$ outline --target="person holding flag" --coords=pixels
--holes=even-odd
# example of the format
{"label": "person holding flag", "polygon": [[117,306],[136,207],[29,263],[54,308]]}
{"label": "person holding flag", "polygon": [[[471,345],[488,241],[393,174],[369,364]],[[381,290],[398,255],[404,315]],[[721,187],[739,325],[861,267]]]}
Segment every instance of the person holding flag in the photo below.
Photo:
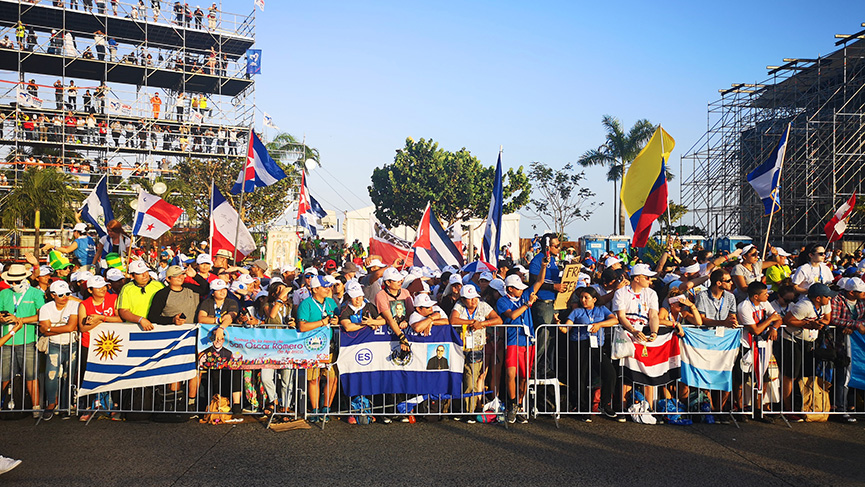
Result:
{"label": "person holding flag", "polygon": [[675,141],[668,133],[658,126],[650,140],[633,161],[623,180],[620,194],[622,203],[629,216],[632,228],[634,232],[632,246],[641,248],[647,245],[652,225],[667,209],[668,201],[668,192],[666,174],[666,166],[669,156],[675,145]]}
{"label": "person holding flag", "polygon": [[97,246],[92,266],[99,265],[104,268],[109,266],[107,260],[108,254],[115,254],[119,257],[120,263],[124,262],[132,246],[131,239],[123,228],[122,224],[116,220],[110,220],[106,225],[107,234],[101,237]]}

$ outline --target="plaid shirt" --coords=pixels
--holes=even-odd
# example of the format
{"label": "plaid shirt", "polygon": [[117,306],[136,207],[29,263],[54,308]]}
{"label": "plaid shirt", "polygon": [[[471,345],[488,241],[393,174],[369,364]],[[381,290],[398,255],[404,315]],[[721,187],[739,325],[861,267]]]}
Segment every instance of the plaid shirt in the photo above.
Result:
{"label": "plaid shirt", "polygon": [[831,299],[831,325],[841,328],[854,328],[859,324],[865,324],[865,301],[861,300],[857,300],[854,309],[856,316],[855,320],[853,314],[847,304],[847,300],[841,292]]}

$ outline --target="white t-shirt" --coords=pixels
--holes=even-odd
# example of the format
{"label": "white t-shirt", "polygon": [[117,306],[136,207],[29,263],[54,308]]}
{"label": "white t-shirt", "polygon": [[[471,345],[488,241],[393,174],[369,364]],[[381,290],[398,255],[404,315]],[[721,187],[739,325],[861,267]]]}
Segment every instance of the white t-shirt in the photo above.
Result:
{"label": "white t-shirt", "polygon": [[657,294],[652,288],[646,288],[637,293],[632,290],[631,286],[625,286],[615,292],[612,302],[612,312],[615,313],[620,310],[625,310],[627,319],[637,331],[642,331],[643,327],[648,325],[649,310],[659,311]]}
{"label": "white t-shirt", "polygon": [[[418,322],[428,317],[421,315],[419,312],[415,311],[409,316],[409,326],[413,325]],[[447,318],[447,315],[442,308],[435,304],[432,308],[433,314],[437,312],[441,318]]]}
{"label": "white t-shirt", "polygon": [[[55,302],[48,302],[39,309],[38,316],[38,321],[50,321],[52,328],[66,325],[72,315],[77,315],[78,307],[79,303],[70,299],[67,304],[63,309],[57,309]],[[70,332],[48,337],[50,343],[64,345],[72,343],[77,340],[77,332]]]}
{"label": "white t-shirt", "polygon": [[762,302],[755,305],[749,298],[737,306],[737,317],[740,325],[756,325],[763,321],[772,314],[775,313],[775,309],[767,302]]}
{"label": "white t-shirt", "polygon": [[796,285],[801,287],[807,290],[813,284],[819,282],[828,285],[833,282],[832,272],[826,264],[822,263],[817,266],[813,266],[809,263],[798,267],[792,276],[792,282]]}
{"label": "white t-shirt", "polygon": [[[827,305],[817,308],[808,298],[804,297],[791,306],[790,311],[794,318],[801,320],[813,319],[812,320],[818,319],[827,314],[831,313],[831,306]],[[788,328],[789,331],[785,332],[785,338],[794,340],[799,339],[809,342],[816,341],[819,330],[796,328]]]}
{"label": "white t-shirt", "polygon": [[[745,280],[746,286],[752,282],[762,280],[763,273],[762,270],[762,261],[759,260],[753,264],[750,270],[740,263],[733,268],[731,272],[731,276],[742,276]],[[737,288],[733,291],[738,303],[748,300],[747,292],[741,291]]]}

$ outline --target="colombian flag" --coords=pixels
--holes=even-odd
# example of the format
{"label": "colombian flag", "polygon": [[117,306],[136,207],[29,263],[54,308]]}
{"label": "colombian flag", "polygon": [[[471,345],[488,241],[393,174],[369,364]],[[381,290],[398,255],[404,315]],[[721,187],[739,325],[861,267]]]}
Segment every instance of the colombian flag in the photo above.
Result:
{"label": "colombian flag", "polygon": [[666,177],[666,162],[675,145],[674,139],[659,126],[648,143],[633,161],[623,180],[621,191],[621,200],[629,216],[634,233],[632,247],[644,247],[647,243],[652,224],[657,219],[667,210],[668,192]]}

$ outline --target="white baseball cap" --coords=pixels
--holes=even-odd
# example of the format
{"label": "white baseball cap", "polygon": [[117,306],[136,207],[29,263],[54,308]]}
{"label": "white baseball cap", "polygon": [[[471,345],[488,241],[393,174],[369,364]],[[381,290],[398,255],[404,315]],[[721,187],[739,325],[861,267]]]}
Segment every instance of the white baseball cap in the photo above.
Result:
{"label": "white baseball cap", "polygon": [[230,291],[237,294],[247,294],[249,289],[247,285],[235,279],[231,284],[229,288]]}
{"label": "white baseball cap", "polygon": [[604,262],[605,267],[610,267],[618,263],[622,263],[621,259],[618,258],[614,256],[612,256],[607,258]]}
{"label": "white baseball cap", "polygon": [[135,260],[129,264],[128,270],[130,274],[138,274],[147,273],[149,270],[147,265],[143,261],[139,260]]}
{"label": "white baseball cap", "polygon": [[228,289],[228,284],[222,279],[214,279],[214,280],[210,282],[210,289],[213,293],[214,292],[219,290]]}
{"label": "white baseball cap", "polygon": [[364,295],[363,289],[360,284],[356,281],[350,281],[346,286],[346,292],[350,298],[356,298]]}
{"label": "white baseball cap", "polygon": [[642,275],[650,277],[655,276],[657,273],[651,270],[650,266],[648,264],[644,264],[640,263],[633,266],[630,273],[631,276],[635,276]]}
{"label": "white baseball cap", "polygon": [[77,231],[82,233],[85,232],[87,227],[85,223],[78,223],[73,227],[73,231]]}
{"label": "white baseball cap", "polygon": [[240,275],[237,279],[237,281],[243,284],[248,286],[252,284],[252,283],[257,279],[252,276],[248,274],[240,274]]}
{"label": "white baseball cap", "polygon": [[392,267],[388,267],[384,272],[382,276],[383,281],[402,281],[404,278],[400,272],[396,269]]}
{"label": "white baseball cap", "polygon": [[493,272],[486,271],[482,272],[479,278],[481,280],[492,281],[494,277],[492,273]]}
{"label": "white baseball cap", "polygon": [[54,294],[58,295],[63,294],[71,294],[71,290],[67,282],[62,280],[57,280],[52,283],[49,287],[49,291]]}
{"label": "white baseball cap", "polygon": [[105,278],[109,281],[114,282],[124,279],[123,272],[116,268],[111,268],[107,270]]}
{"label": "white baseball cap", "polygon": [[776,252],[778,256],[784,257],[788,257],[792,255],[781,247],[775,247]]}
{"label": "white baseball cap", "polygon": [[513,274],[506,277],[504,281],[505,288],[509,287],[513,287],[517,289],[526,289],[528,286],[524,284],[521,278],[517,274]]}
{"label": "white baseball cap", "polygon": [[858,277],[852,277],[847,280],[843,287],[844,291],[865,292],[865,281]]}
{"label": "white baseball cap", "polygon": [[467,285],[461,288],[460,293],[460,297],[469,299],[476,298],[480,297],[475,286]]}
{"label": "white baseball cap", "polygon": [[324,276],[317,276],[310,279],[309,287],[313,289],[316,288],[321,287],[330,288],[333,284],[327,280]]}
{"label": "white baseball cap", "polygon": [[197,264],[213,264],[212,257],[208,254],[202,253],[197,256],[196,261]]}
{"label": "white baseball cap", "polygon": [[422,307],[431,307],[436,304],[436,301],[432,300],[428,294],[421,293],[414,297],[413,303],[415,308]]}
{"label": "white baseball cap", "polygon": [[458,274],[454,273],[456,274],[451,274],[448,281],[448,284],[462,284],[462,277]]}
{"label": "white baseball cap", "polygon": [[40,265],[40,276],[44,276],[52,274],[55,270],[50,266],[46,265],[42,265],[41,267]]}
{"label": "white baseball cap", "polygon": [[377,267],[379,268],[386,267],[386,265],[382,263],[379,259],[373,259],[366,267],[368,268]]}
{"label": "white baseball cap", "polygon": [[304,271],[304,275],[318,275],[318,271],[317,268],[313,267],[310,267],[305,270]]}
{"label": "white baseball cap", "polygon": [[692,273],[690,274],[696,273],[700,271],[700,265],[696,263],[689,266],[681,267],[680,267],[679,271],[683,274]]}
{"label": "white baseball cap", "polygon": [[107,286],[105,279],[101,276],[96,275],[91,277],[87,280],[87,287],[95,289],[101,288]]}

